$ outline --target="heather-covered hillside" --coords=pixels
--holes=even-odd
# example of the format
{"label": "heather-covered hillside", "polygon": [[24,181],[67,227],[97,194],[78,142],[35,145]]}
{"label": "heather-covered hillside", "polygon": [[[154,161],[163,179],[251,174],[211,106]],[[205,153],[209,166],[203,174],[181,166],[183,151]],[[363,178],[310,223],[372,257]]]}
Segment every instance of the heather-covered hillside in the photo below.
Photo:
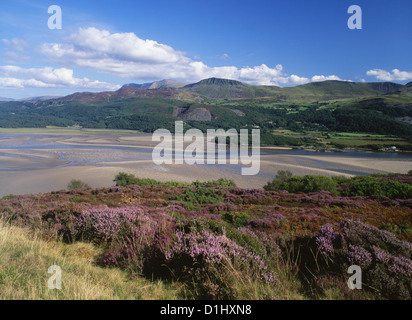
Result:
{"label": "heather-covered hillside", "polygon": [[[162,183],[138,179],[134,185],[95,189],[64,190],[46,194],[4,197],[0,202],[0,214],[3,219],[15,226],[32,229],[40,233],[43,240],[65,243],[69,246],[86,242],[100,249],[102,253],[91,262],[99,268],[122,269],[134,280],[144,278],[181,285],[177,298],[236,299],[412,299],[412,200],[385,196],[342,196],[345,190],[357,185],[360,181],[345,181],[334,195],[327,191],[300,193],[237,188],[229,181],[223,180],[207,183]],[[350,265],[359,265],[363,273],[363,290],[350,290],[346,284],[348,277],[347,270]],[[411,186],[412,175],[393,175],[379,178],[379,183],[396,182],[404,186]]]}

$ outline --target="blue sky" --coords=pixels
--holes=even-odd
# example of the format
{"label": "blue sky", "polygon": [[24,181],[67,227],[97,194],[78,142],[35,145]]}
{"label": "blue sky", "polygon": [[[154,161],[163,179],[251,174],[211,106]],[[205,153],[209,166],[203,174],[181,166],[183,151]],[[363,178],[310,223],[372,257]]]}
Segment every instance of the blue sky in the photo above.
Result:
{"label": "blue sky", "polygon": [[[44,95],[63,95],[78,91],[93,91],[114,90],[125,83],[134,82],[139,83],[172,78],[189,84],[212,76],[235,79],[252,84],[290,86],[330,79],[357,81],[388,81],[406,83],[412,80],[412,1],[398,0],[282,0],[219,0],[197,1],[192,0],[124,1],[102,0],[98,1],[58,0],[2,0],[0,4],[0,96],[15,98]],[[347,25],[349,5],[358,5],[362,10],[362,30],[350,30]],[[50,30],[47,23],[50,16],[46,11],[53,4],[62,8],[62,30]]]}

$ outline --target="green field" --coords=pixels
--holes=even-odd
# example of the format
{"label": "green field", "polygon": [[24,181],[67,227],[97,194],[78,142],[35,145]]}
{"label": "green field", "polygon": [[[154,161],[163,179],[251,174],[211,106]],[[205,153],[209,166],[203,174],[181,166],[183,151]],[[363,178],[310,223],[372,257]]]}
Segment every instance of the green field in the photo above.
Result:
{"label": "green field", "polygon": [[405,139],[390,135],[364,133],[332,132],[328,133],[319,131],[312,131],[298,132],[287,130],[275,130],[272,135],[288,138],[300,139],[307,142],[306,146],[312,146],[318,148],[323,148],[328,149],[333,148],[337,148],[341,149],[346,148],[364,148],[376,150],[386,151],[394,146],[401,150],[405,149],[409,151],[412,147],[411,142]]}

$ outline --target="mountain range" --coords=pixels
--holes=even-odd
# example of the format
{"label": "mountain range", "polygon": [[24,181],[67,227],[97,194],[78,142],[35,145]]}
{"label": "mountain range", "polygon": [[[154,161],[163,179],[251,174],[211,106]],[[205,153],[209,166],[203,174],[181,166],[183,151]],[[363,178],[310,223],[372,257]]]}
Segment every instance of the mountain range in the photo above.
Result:
{"label": "mountain range", "polygon": [[[77,125],[89,128],[129,129],[150,132],[163,128],[173,131],[175,121],[179,119],[184,121],[188,127],[197,128],[204,131],[210,128],[221,128],[226,130],[232,128],[260,128],[268,144],[272,143],[274,130],[285,129],[300,132],[306,131],[375,133],[383,135],[392,135],[412,142],[412,81],[405,85],[389,82],[362,83],[343,81],[333,81],[315,82],[293,87],[255,86],[228,79],[211,78],[187,85],[171,80],[165,80],[142,84],[126,84],[116,91],[94,92],[78,92],[62,97],[36,97],[19,101],[0,101],[0,127],[35,127],[58,126],[63,127]],[[294,143],[291,139],[287,144]],[[303,139],[299,144],[306,143]]]}
{"label": "mountain range", "polygon": [[77,93],[68,97],[77,101],[90,102],[95,102],[110,101],[131,98],[138,98],[153,97],[193,101],[239,99],[266,98],[264,97],[274,98],[280,101],[295,102],[306,102],[361,98],[394,94],[395,95],[412,96],[412,82],[405,85],[389,82],[359,83],[344,81],[338,81],[334,80],[310,83],[293,87],[261,86],[255,86],[234,80],[214,78],[210,78],[188,85],[183,85],[182,83],[170,80],[157,81],[152,83],[140,84],[127,84],[117,91],[112,92],[90,93]]}
{"label": "mountain range", "polygon": [[[293,87],[263,86],[254,86],[235,80],[215,78],[210,78],[191,84],[186,84],[173,80],[164,80],[140,84],[133,83],[125,84],[118,91],[94,92],[77,92],[64,97],[41,96],[21,99],[17,101],[35,101],[56,100],[59,104],[73,101],[89,103],[114,101],[131,98],[162,98],[192,101],[217,100],[263,98],[268,97],[287,102],[309,102],[359,98],[388,95],[412,96],[412,81],[405,85],[389,82],[375,82],[369,83],[329,80],[321,82],[314,82]],[[16,101],[13,99],[0,97],[0,101]]]}
{"label": "mountain range", "polygon": [[122,87],[127,87],[141,89],[147,89],[154,90],[152,89],[172,88],[178,88],[183,87],[187,84],[178,81],[167,79],[165,80],[157,81],[149,83],[140,84],[132,83],[126,84]]}

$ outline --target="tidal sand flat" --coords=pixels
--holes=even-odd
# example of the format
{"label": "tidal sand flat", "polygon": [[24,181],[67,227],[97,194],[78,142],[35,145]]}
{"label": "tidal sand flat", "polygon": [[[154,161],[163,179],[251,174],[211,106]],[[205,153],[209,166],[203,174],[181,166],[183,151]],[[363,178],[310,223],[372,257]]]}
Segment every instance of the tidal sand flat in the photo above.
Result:
{"label": "tidal sand flat", "polygon": [[159,142],[153,142],[150,134],[141,134],[128,131],[98,130],[93,131],[83,130],[56,130],[49,130],[30,132],[0,132],[0,196],[11,194],[33,194],[65,189],[70,179],[79,179],[94,187],[106,187],[114,185],[113,180],[117,173],[123,171],[144,178],[151,178],[162,181],[173,180],[187,182],[197,180],[204,181],[221,178],[233,179],[239,187],[261,188],[280,170],[290,170],[296,175],[313,174],[349,176],[396,172],[405,173],[412,169],[412,155],[392,153],[393,154],[362,152],[316,152],[303,150],[275,149],[261,149],[260,173],[254,176],[241,176],[242,165],[223,164],[219,165],[156,165],[152,160],[152,150]]}

